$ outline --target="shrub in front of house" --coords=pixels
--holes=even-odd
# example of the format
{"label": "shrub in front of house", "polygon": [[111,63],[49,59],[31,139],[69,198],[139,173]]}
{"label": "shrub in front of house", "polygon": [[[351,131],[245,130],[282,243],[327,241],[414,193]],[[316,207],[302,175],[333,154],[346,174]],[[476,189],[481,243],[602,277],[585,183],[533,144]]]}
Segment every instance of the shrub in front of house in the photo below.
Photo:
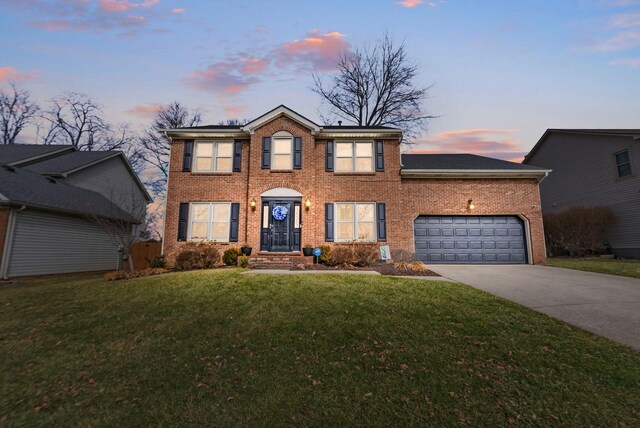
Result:
{"label": "shrub in front of house", "polygon": [[242,268],[247,268],[249,263],[249,259],[248,256],[244,255],[243,255],[239,257],[239,266]]}
{"label": "shrub in front of house", "polygon": [[605,248],[604,237],[615,223],[615,216],[611,210],[605,207],[593,207],[575,206],[561,212],[546,214],[543,218],[545,237],[547,251],[550,256],[582,256],[603,253]]}
{"label": "shrub in front of house", "polygon": [[201,269],[210,269],[216,267],[220,262],[220,254],[216,247],[209,244],[200,244],[198,245],[191,245],[186,247],[177,254],[175,261],[175,270],[180,271],[185,271]]}
{"label": "shrub in front of house", "polygon": [[228,266],[237,266],[238,262],[238,257],[240,256],[241,252],[239,249],[235,248],[228,248],[224,253],[222,259],[224,264]]}
{"label": "shrub in front of house", "polygon": [[401,249],[394,249],[392,250],[391,251],[391,258],[395,263],[402,262],[410,263],[414,261],[415,261],[415,254],[414,252]]}
{"label": "shrub in front of house", "polygon": [[332,249],[332,247],[328,245],[323,245],[318,247],[321,251],[321,255],[318,258],[318,262],[322,264],[329,264],[329,259]]}
{"label": "shrub in front of house", "polygon": [[160,255],[151,260],[150,264],[150,268],[165,268],[165,259],[164,255]]}
{"label": "shrub in front of house", "polygon": [[328,259],[328,264],[332,266],[350,266],[363,267],[370,266],[378,259],[378,245],[371,243],[348,243],[334,246],[331,250]]}

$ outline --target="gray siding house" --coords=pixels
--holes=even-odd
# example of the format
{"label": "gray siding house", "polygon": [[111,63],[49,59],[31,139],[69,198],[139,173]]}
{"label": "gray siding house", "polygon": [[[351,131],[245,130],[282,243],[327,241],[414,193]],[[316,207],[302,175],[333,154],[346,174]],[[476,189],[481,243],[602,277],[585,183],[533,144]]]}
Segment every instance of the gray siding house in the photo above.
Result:
{"label": "gray siding house", "polygon": [[146,204],[152,200],[123,154],[117,151],[97,152],[80,152],[69,146],[9,145],[0,147],[0,278],[118,269],[121,262],[121,254],[116,240],[94,219],[99,218],[125,222],[130,225],[132,234],[138,237],[146,215]]}
{"label": "gray siding house", "polygon": [[616,224],[606,238],[614,253],[618,256],[628,258],[640,258],[640,129],[548,129],[524,160],[523,163],[553,170],[540,186],[543,213],[558,212],[575,205],[592,206],[604,206],[610,208],[616,216]]}

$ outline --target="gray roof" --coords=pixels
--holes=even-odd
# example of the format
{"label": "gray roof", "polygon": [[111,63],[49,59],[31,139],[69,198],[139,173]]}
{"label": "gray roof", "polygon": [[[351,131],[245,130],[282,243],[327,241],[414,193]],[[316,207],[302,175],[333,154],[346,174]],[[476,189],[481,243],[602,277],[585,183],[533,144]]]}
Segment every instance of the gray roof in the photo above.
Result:
{"label": "gray roof", "polygon": [[69,145],[35,145],[13,144],[6,145],[0,145],[0,164],[11,164],[32,159],[46,156],[62,150],[73,150],[73,147]]}
{"label": "gray roof", "polygon": [[18,205],[24,205],[38,208],[49,209],[83,215],[92,215],[137,223],[133,217],[122,210],[103,196],[98,193],[73,186],[58,181],[18,167],[0,166],[0,203]]}
{"label": "gray roof", "polygon": [[543,168],[536,167],[513,162],[470,154],[408,154],[402,154],[402,168],[412,170],[543,170]]}
{"label": "gray roof", "polygon": [[40,174],[52,175],[63,174],[108,158],[119,155],[122,152],[116,151],[75,151],[64,155],[51,158],[30,165],[24,168]]}

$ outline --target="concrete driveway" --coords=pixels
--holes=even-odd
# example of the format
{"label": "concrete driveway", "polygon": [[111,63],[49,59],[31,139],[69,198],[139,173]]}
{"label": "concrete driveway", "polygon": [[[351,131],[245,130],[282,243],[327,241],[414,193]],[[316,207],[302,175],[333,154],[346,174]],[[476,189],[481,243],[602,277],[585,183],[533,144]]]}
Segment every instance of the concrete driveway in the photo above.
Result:
{"label": "concrete driveway", "polygon": [[430,269],[445,277],[467,284],[473,287],[507,299],[595,333],[634,347],[640,350],[640,279],[631,278],[544,266],[518,265],[429,265]]}

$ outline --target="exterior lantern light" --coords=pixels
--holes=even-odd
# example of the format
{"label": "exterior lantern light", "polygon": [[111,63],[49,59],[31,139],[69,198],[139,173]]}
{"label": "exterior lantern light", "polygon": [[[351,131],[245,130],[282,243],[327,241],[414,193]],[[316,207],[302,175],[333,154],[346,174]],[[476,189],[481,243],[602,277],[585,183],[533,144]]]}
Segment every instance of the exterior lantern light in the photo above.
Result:
{"label": "exterior lantern light", "polygon": [[256,206],[256,199],[254,198],[252,198],[250,202],[250,206],[253,212],[254,210],[255,212]]}
{"label": "exterior lantern light", "polygon": [[466,207],[468,211],[470,211],[475,210],[476,206],[475,205],[471,199],[469,199]]}
{"label": "exterior lantern light", "polygon": [[305,201],[305,209],[308,211],[311,205],[311,202],[308,196]]}

